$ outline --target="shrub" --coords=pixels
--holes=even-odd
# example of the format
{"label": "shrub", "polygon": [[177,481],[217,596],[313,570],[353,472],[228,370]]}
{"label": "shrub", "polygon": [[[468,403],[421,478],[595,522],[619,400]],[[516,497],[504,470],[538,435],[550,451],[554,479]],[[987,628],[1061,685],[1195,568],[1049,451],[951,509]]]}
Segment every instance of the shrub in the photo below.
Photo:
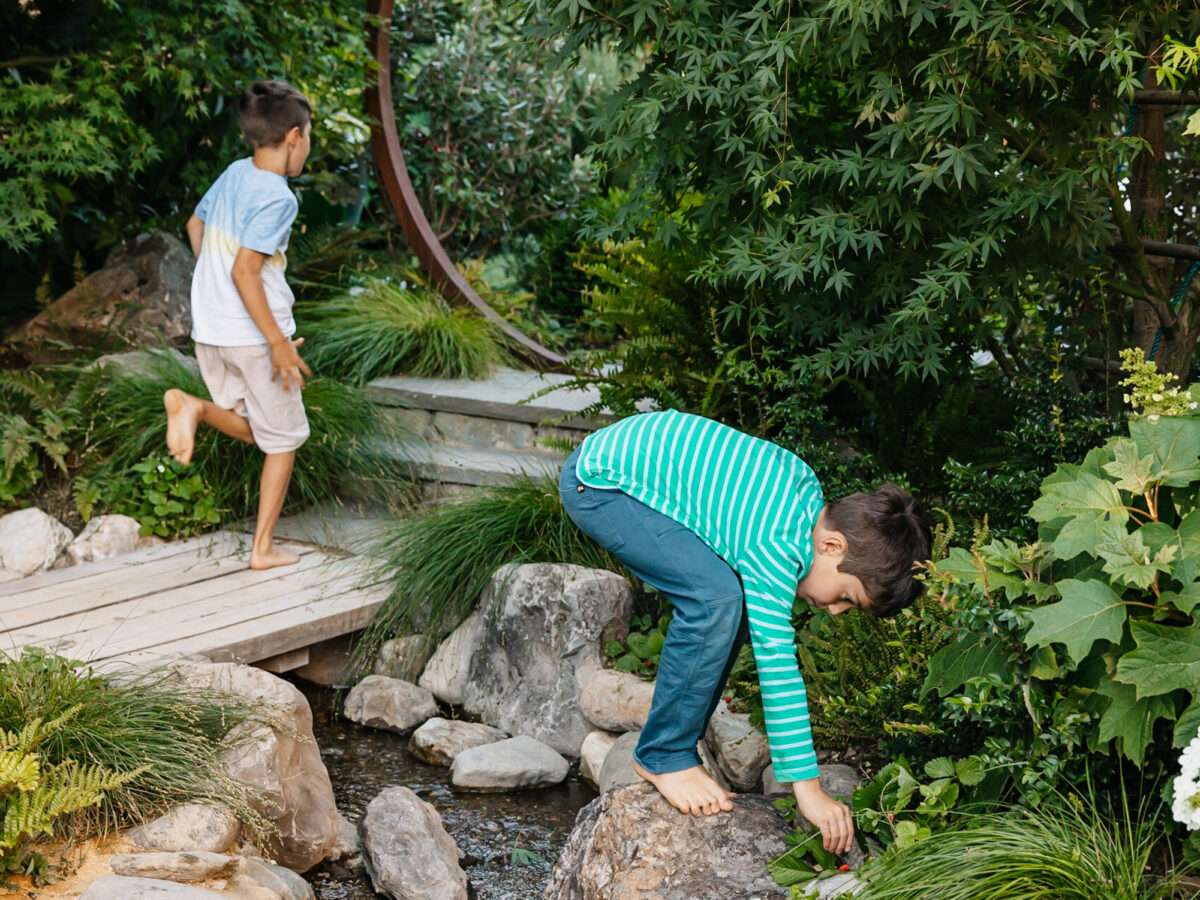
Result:
{"label": "shrub", "polygon": [[167,455],[149,457],[131,468],[138,476],[131,479],[130,493],[112,505],[115,513],[131,516],[139,522],[141,534],[162,537],[191,537],[221,523],[221,512],[216,507],[212,489],[205,482],[200,474]]}
{"label": "shrub", "polygon": [[[165,419],[161,395],[171,386],[204,397],[208,395],[201,378],[174,353],[152,353],[132,364],[91,366],[80,370],[71,403],[81,411],[78,436],[86,461],[75,484],[78,504],[90,514],[93,505],[106,509],[126,501],[133,487],[133,466],[148,457],[160,454],[165,446]],[[321,376],[309,379],[304,398],[312,435],[297,452],[286,510],[334,497],[345,486],[370,491],[373,499],[392,500],[409,484],[401,465],[386,457],[387,443],[412,437],[359,389]],[[216,506],[229,520],[254,515],[263,454],[254,446],[235,441],[201,425],[191,466],[212,489]]]}
{"label": "shrub", "polygon": [[249,804],[245,786],[233,780],[220,760],[226,734],[243,722],[269,722],[269,712],[226,694],[189,688],[157,671],[115,677],[98,674],[89,667],[36,648],[26,648],[18,658],[0,655],[0,731],[18,732],[35,720],[57,725],[44,728],[36,748],[44,766],[53,768],[74,763],[91,771],[98,767],[121,778],[107,787],[99,805],[81,810],[73,820],[76,835],[84,837],[148,820],[175,803],[191,800],[218,802],[233,809],[252,829],[261,830],[267,825]]}
{"label": "shrub", "polygon": [[395,588],[373,616],[356,648],[355,659],[360,668],[372,662],[381,644],[395,636],[418,630],[436,636],[447,634],[470,612],[491,575],[504,563],[568,563],[623,572],[617,560],[578,529],[563,510],[554,477],[524,477],[509,485],[483,488],[386,525],[375,543],[379,575],[390,580]]}
{"label": "shrub", "polygon": [[43,478],[45,470],[50,467],[66,473],[69,448],[64,440],[71,414],[62,404],[55,385],[32,371],[2,371],[0,375],[0,506],[12,504],[24,496]]}
{"label": "shrub", "polygon": [[315,371],[363,384],[377,377],[398,374],[452,378],[482,378],[510,358],[504,347],[504,334],[491,322],[467,307],[451,306],[433,291],[373,279],[366,288],[353,288],[343,296],[314,308],[308,315],[307,333],[311,336],[304,351]]}

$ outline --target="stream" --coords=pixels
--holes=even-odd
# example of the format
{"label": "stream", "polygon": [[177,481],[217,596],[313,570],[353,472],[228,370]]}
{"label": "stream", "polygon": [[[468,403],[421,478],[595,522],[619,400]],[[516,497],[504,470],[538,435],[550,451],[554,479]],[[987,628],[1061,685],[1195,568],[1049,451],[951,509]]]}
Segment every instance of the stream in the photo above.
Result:
{"label": "stream", "polygon": [[[405,785],[438,810],[447,831],[465,855],[462,864],[477,900],[535,900],[541,898],[552,866],[571,831],[578,811],[598,794],[573,771],[562,785],[540,790],[490,794],[452,792],[446,768],[427,765],[408,752],[408,738],[390,732],[364,727],[343,719],[339,714],[342,691],[317,687],[297,679],[296,686],[304,693],[312,707],[315,737],[330,775],[339,811],[357,826],[371,800],[388,786]],[[327,863],[306,873],[318,900],[372,900],[376,897],[365,870]]]}

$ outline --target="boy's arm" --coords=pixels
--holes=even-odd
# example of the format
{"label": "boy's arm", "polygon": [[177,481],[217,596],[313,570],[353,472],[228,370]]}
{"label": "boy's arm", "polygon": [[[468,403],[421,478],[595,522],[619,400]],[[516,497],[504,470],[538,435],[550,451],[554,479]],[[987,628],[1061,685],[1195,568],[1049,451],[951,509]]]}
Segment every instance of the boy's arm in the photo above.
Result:
{"label": "boy's arm", "polygon": [[311,370],[300,358],[296,349],[299,341],[294,342],[282,333],[269,307],[261,277],[262,268],[269,256],[242,246],[235,258],[232,269],[232,279],[250,316],[266,339],[269,346],[273,365],[272,379],[278,374],[285,390],[289,390],[289,379],[293,379],[299,388],[305,387],[302,374],[311,376]]}
{"label": "boy's arm", "polygon": [[186,230],[194,256],[198,260],[201,250],[205,225],[204,220],[200,218],[196,214],[192,214],[186,225]]}

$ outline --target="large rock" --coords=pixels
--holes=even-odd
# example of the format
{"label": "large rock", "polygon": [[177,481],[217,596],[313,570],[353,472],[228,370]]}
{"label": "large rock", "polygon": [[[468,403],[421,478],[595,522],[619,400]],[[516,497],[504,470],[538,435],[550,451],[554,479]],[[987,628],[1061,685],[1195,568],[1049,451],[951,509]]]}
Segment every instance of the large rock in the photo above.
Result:
{"label": "large rock", "polygon": [[414,634],[386,641],[380,649],[374,674],[382,675],[416,683],[437,646],[433,638],[423,634]]}
{"label": "large rock", "polygon": [[544,895],[545,900],[689,900],[724,900],[753,897],[762,900],[786,900],[791,892],[775,883],[766,868],[766,862],[789,849],[785,838],[791,830],[766,797],[738,796],[732,812],[702,817],[684,816],[670,806],[652,786],[642,783],[607,792],[583,809],[553,870]]}
{"label": "large rock", "polygon": [[509,737],[504,732],[483,724],[440,718],[430,718],[415,731],[410,739],[409,748],[413,755],[430,765],[450,766],[458,755],[467,749],[501,741]]}
{"label": "large rock", "polygon": [[121,876],[147,878],[189,883],[230,876],[241,866],[242,860],[238,857],[202,851],[182,852],[154,852],[116,855],[111,858],[110,864],[114,873]]}
{"label": "large rock", "polygon": [[[597,789],[602,793],[619,786],[638,783],[643,780],[634,769],[634,752],[641,735],[641,731],[622,734],[610,748],[599,771],[597,779]],[[697,743],[697,752],[700,757],[701,765],[717,784],[726,790],[732,790],[731,786],[705,742],[702,740]]]}
{"label": "large rock", "polygon": [[770,762],[769,746],[765,734],[749,724],[749,714],[731,713],[722,700],[709,723],[706,734],[706,742],[713,752],[718,766],[735,791],[756,791],[762,782],[762,773]]}
{"label": "large rock", "polygon": [[604,641],[626,632],[633,599],[629,585],[623,578],[611,572],[555,563],[503,567],[492,576],[481,601],[489,622],[481,644],[472,661],[462,706],[483,721],[512,733],[533,736],[567,756],[577,757],[584,738],[591,728],[579,710],[578,699],[582,679],[593,670],[602,668]]}
{"label": "large rock", "polygon": [[612,732],[627,732],[639,730],[644,727],[650,708],[654,691],[654,683],[645,681],[633,674],[609,669],[592,671],[584,681],[579,700],[580,709],[585,718],[597,728]]}
{"label": "large rock", "polygon": [[188,683],[255,701],[265,713],[277,715],[282,727],[277,729],[263,725],[246,725],[230,738],[236,743],[221,756],[232,777],[254,788],[253,802],[260,813],[274,824],[276,832],[269,839],[267,848],[277,863],[302,873],[321,861],[337,840],[339,819],[329,776],[312,733],[312,712],[303,694],[291,684],[263,670],[231,663],[181,666],[180,670]]}
{"label": "large rock", "polygon": [[74,537],[71,530],[39,509],[30,507],[0,517],[0,582],[15,580],[50,568]]}
{"label": "large rock", "polygon": [[464,750],[456,757],[450,769],[451,783],[456,789],[480,792],[497,792],[542,787],[560,783],[565,779],[569,771],[569,763],[551,747],[529,736],[520,736]]}
{"label": "large rock", "polygon": [[100,878],[92,882],[84,892],[80,894],[78,900],[221,900],[223,894],[200,887],[164,880],[114,875]]}
{"label": "large rock", "polygon": [[140,526],[136,519],[123,515],[106,515],[92,518],[80,533],[67,547],[65,555],[59,562],[68,566],[107,558],[131,552],[138,547]]}
{"label": "large rock", "polygon": [[343,709],[345,717],[357,723],[402,734],[406,734],[438,714],[436,701],[429,691],[407,681],[380,675],[369,675],[352,688],[345,698]]}
{"label": "large rock", "polygon": [[273,897],[282,900],[314,900],[315,895],[312,887],[299,875],[287,868],[256,858],[247,858],[242,861],[238,871],[230,878],[223,894],[230,900],[268,900]]}
{"label": "large rock", "polygon": [[609,751],[620,736],[606,731],[597,730],[589,733],[582,744],[580,752],[579,772],[582,779],[594,787],[598,787],[602,768]]}
{"label": "large rock", "polygon": [[[831,797],[849,802],[860,781],[858,773],[853,767],[842,764],[827,764],[819,766],[819,776],[822,790]],[[767,766],[763,773],[763,793],[767,795],[781,793],[792,794],[791,782],[780,782],[775,778],[773,764]]]}
{"label": "large rock", "polygon": [[175,806],[164,815],[125,833],[125,838],[141,850],[170,852],[191,851],[204,851],[220,854],[231,847],[237,839],[242,825],[235,814],[225,806],[196,803],[187,803]]}
{"label": "large rock", "polygon": [[194,260],[189,248],[178,239],[165,232],[136,236],[116,250],[101,269],[91,274],[15,333],[14,339],[26,346],[27,355],[39,344],[46,341],[64,341],[72,344],[93,346],[101,342],[123,344],[127,346],[158,346],[163,342],[180,343],[187,339],[191,330],[190,289]]}
{"label": "large rock", "polygon": [[477,610],[469,615],[438,647],[427,663],[418,681],[419,685],[432,692],[434,696],[446,703],[458,706],[462,705],[469,680],[471,662],[482,641],[485,624],[483,613]]}
{"label": "large rock", "polygon": [[438,812],[406,787],[392,787],[384,791],[369,804],[361,826],[364,863],[376,891],[397,900],[467,900],[467,879],[459,864],[461,854],[452,838],[446,833]]}

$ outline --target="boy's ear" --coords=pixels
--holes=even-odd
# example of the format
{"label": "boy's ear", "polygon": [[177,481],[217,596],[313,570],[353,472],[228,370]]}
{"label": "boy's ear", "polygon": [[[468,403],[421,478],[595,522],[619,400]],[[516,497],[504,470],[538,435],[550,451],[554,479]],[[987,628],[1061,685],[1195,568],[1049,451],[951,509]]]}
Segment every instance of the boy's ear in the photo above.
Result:
{"label": "boy's ear", "polygon": [[848,541],[842,532],[834,530],[825,530],[821,536],[817,547],[823,554],[840,558],[846,555],[848,547]]}

